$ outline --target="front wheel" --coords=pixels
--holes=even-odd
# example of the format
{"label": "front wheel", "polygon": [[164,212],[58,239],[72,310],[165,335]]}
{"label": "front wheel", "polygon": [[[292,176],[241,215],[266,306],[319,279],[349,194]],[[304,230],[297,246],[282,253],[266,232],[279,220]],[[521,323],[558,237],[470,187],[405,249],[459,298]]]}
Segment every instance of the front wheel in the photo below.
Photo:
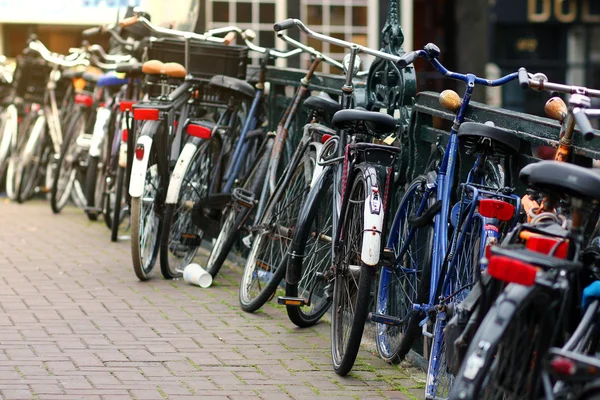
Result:
{"label": "front wheel", "polygon": [[349,195],[345,212],[340,221],[342,228],[341,244],[335,265],[332,312],[331,334],[332,346],[331,350],[334,370],[339,375],[344,376],[348,374],[352,368],[358,354],[368,312],[372,282],[374,277],[375,267],[369,266],[363,263],[361,257],[363,241],[364,221],[364,211],[366,195],[365,190],[365,181],[363,175],[359,172],[354,179]]}
{"label": "front wheel", "polygon": [[112,186],[115,194],[113,199],[110,194],[105,196],[106,205],[105,206],[106,213],[111,215],[110,221],[107,220],[107,224],[110,222],[111,234],[111,241],[115,243],[118,239],[119,228],[125,218],[126,210],[126,200],[124,192],[125,180],[125,168],[118,166],[116,184]]}
{"label": "front wheel", "polygon": [[103,201],[102,200],[104,192],[106,179],[105,178],[104,169],[99,157],[88,155],[88,163],[85,183],[86,195],[86,203],[87,205],[86,214],[89,220],[93,221],[97,221],[99,213],[102,212],[98,209],[102,206]]}

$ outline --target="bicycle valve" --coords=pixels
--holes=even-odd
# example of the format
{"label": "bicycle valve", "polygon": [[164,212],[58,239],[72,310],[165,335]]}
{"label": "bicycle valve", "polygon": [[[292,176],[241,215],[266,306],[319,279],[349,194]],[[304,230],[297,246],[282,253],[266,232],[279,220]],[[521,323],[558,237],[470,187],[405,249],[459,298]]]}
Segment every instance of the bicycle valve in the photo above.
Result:
{"label": "bicycle valve", "polygon": [[557,97],[551,97],[546,103],[544,109],[547,116],[557,121],[562,122],[566,117],[568,113],[568,109],[565,103],[561,98]]}
{"label": "bicycle valve", "polygon": [[456,92],[452,90],[445,90],[440,93],[439,101],[442,106],[446,109],[452,112],[457,112],[461,106],[462,100]]}

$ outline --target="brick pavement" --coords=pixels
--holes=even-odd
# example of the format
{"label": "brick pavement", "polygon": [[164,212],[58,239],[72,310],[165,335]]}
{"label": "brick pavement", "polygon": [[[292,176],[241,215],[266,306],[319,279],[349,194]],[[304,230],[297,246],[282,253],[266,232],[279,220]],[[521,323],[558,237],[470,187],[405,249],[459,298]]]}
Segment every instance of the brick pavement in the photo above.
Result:
{"label": "brick pavement", "polygon": [[226,267],[210,289],[193,287],[180,280],[167,281],[157,277],[149,282],[138,282],[130,266],[129,242],[110,244],[107,229],[100,223],[89,223],[80,210],[68,208],[59,216],[53,216],[47,203],[38,200],[26,205],[11,204],[0,198],[0,395],[5,399],[237,399],[311,399],[315,398],[368,399],[413,399],[421,397],[423,384],[422,374],[405,365],[400,368],[388,366],[368,351],[362,351],[353,372],[346,378],[337,377],[330,366],[328,323],[321,323],[312,329],[303,330],[294,327],[281,307],[271,303],[252,316],[238,309],[237,286],[239,275],[236,268]]}

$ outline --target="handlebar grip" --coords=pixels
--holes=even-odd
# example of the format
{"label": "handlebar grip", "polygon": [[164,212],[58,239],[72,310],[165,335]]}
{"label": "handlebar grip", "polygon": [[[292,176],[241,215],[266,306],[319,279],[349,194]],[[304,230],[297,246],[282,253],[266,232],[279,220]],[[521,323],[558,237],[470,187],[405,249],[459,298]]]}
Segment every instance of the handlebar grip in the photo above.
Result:
{"label": "handlebar grip", "polygon": [[224,43],[225,45],[229,45],[235,40],[237,36],[236,32],[232,32],[234,31],[230,32],[224,37]]}
{"label": "handlebar grip", "polygon": [[274,24],[274,30],[277,32],[284,30],[286,30],[294,26],[296,24],[295,23],[294,19],[291,18]]}
{"label": "handlebar grip", "polygon": [[85,30],[82,32],[82,36],[86,37],[91,36],[97,35],[101,33],[102,33],[102,27],[92,27],[94,28],[89,28]]}
{"label": "handlebar grip", "polygon": [[119,26],[123,28],[128,27],[134,25],[138,22],[138,17],[136,16],[132,16],[134,17],[129,17],[122,20],[119,24]]}
{"label": "handlebar grip", "polygon": [[593,139],[594,135],[594,130],[588,118],[583,109],[574,109],[573,112],[573,116],[577,125],[585,140],[589,141],[589,140]]}
{"label": "handlebar grip", "polygon": [[526,69],[524,67],[520,67],[518,71],[518,76],[519,84],[523,90],[529,88],[529,76]]}
{"label": "handlebar grip", "polygon": [[400,58],[396,63],[396,65],[400,68],[404,68],[413,63],[418,57],[418,53],[414,51],[410,51],[412,52],[408,52],[400,57]]}

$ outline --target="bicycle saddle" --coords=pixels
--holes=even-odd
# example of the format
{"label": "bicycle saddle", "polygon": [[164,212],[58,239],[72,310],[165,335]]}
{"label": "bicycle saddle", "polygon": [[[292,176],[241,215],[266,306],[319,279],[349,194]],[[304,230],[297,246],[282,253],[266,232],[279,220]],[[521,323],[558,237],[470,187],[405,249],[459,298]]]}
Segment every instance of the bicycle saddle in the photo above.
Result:
{"label": "bicycle saddle", "polygon": [[71,79],[82,78],[84,72],[83,70],[69,69],[70,70],[66,70],[61,73],[63,79]]}
{"label": "bicycle saddle", "polygon": [[333,127],[340,129],[346,129],[353,128],[358,123],[364,123],[367,128],[377,134],[381,134],[393,132],[396,128],[397,124],[397,120],[390,115],[378,112],[364,110],[359,108],[353,109],[344,109],[337,112],[334,115],[331,122]]}
{"label": "bicycle saddle", "polygon": [[116,69],[116,72],[123,73],[130,75],[141,75],[142,73],[142,68],[143,64],[139,63],[125,63],[123,64],[119,64]]}
{"label": "bicycle saddle", "polygon": [[486,124],[474,122],[464,122],[459,127],[457,136],[460,141],[471,147],[475,147],[484,138],[491,139],[494,153],[507,154],[515,154],[519,152],[521,141],[517,136],[510,132],[494,126]]}
{"label": "bicycle saddle", "polygon": [[119,77],[117,73],[109,72],[99,77],[98,82],[97,80],[97,85],[101,87],[107,87],[122,86],[128,83],[128,79]]}
{"label": "bicycle saddle", "polygon": [[89,72],[85,72],[82,74],[82,78],[87,82],[94,83],[96,84],[101,76],[100,74],[93,73]]}
{"label": "bicycle saddle", "polygon": [[247,82],[239,79],[223,75],[216,75],[211,78],[209,82],[210,86],[237,92],[243,95],[251,98],[255,98],[255,91],[254,87]]}
{"label": "bicycle saddle", "polygon": [[304,102],[304,106],[312,110],[317,111],[322,111],[328,114],[334,114],[342,109],[341,105],[330,97],[327,93],[323,92],[316,96],[314,95],[307,98]]}
{"label": "bicycle saddle", "polygon": [[177,63],[164,63],[158,60],[149,60],[142,65],[142,73],[149,75],[165,75],[174,78],[185,78],[187,73],[185,69],[181,64]]}
{"label": "bicycle saddle", "polygon": [[541,161],[530,165],[522,169],[519,175],[520,179],[526,183],[538,189],[542,192],[560,197],[565,194],[577,198],[589,200],[600,200],[600,171],[594,169],[590,169],[568,163],[553,161]]}

